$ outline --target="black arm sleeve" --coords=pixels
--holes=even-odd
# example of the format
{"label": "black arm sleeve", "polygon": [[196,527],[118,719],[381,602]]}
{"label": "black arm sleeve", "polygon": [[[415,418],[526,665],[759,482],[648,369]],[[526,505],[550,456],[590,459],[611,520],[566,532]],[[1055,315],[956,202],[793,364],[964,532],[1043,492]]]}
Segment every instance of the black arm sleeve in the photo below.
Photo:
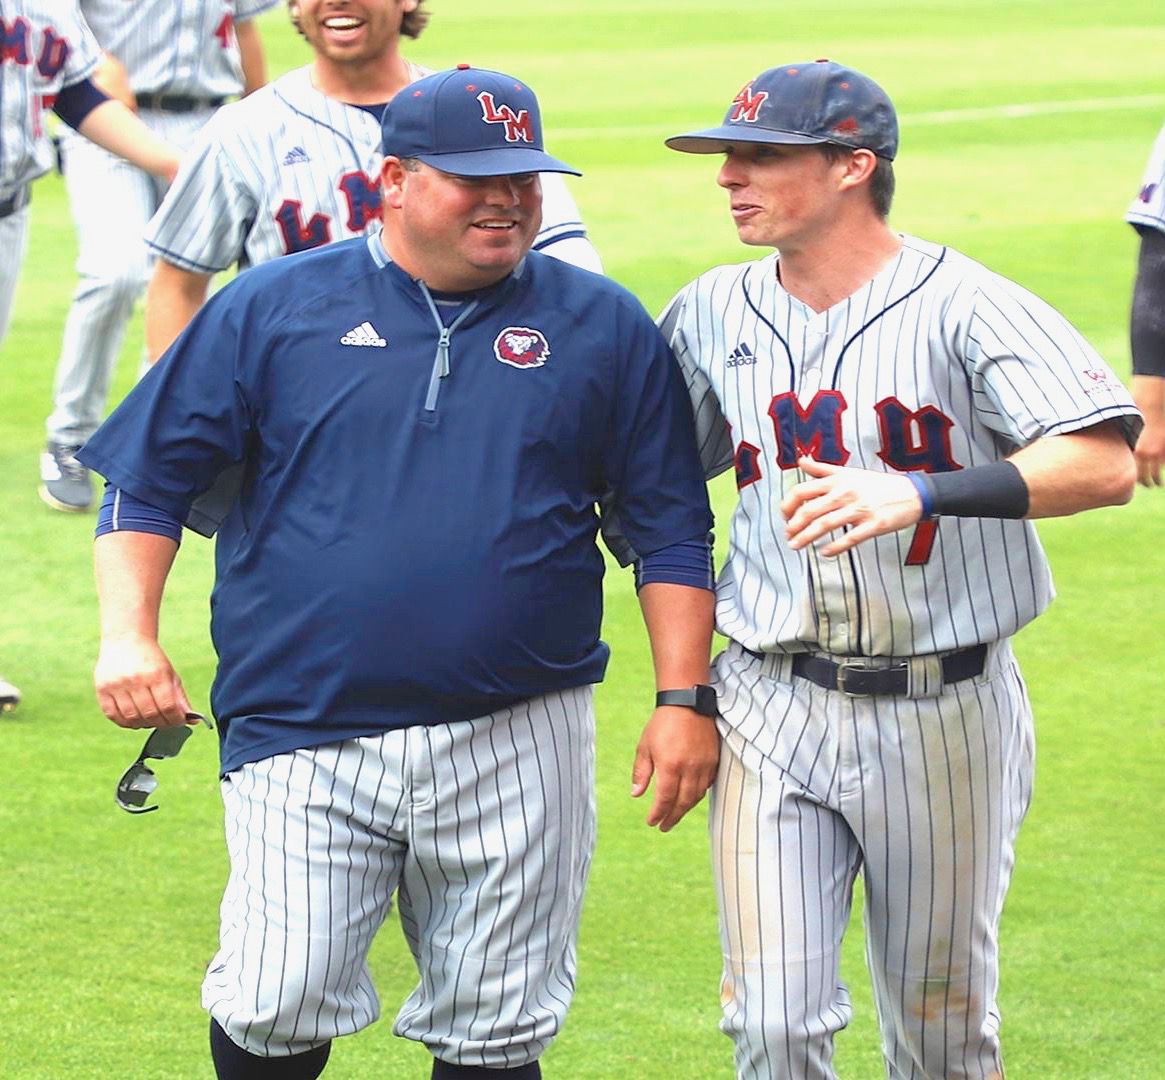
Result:
{"label": "black arm sleeve", "polygon": [[89,79],[85,79],[62,89],[57,95],[53,105],[53,111],[69,126],[77,130],[91,111],[110,98]]}
{"label": "black arm sleeve", "polygon": [[1134,285],[1131,319],[1131,344],[1133,374],[1165,377],[1165,232],[1146,227],[1139,229],[1141,240],[1136,281]]}

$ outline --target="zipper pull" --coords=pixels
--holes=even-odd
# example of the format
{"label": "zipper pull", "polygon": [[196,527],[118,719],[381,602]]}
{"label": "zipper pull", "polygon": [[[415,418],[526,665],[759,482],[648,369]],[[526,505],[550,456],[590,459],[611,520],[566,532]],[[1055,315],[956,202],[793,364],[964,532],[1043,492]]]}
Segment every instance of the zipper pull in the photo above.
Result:
{"label": "zipper pull", "polygon": [[450,349],[451,331],[450,327],[442,327],[440,333],[437,349],[436,366],[436,373],[439,378],[443,378],[449,375],[450,371],[449,358]]}

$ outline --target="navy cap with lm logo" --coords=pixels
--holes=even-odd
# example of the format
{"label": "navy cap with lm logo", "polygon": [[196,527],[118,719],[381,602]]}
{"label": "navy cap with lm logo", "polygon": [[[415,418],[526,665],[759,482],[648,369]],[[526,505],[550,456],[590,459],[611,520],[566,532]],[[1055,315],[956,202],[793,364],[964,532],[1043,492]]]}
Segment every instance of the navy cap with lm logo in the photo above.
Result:
{"label": "navy cap with lm logo", "polygon": [[704,154],[723,152],[728,145],[744,143],[771,143],[789,145],[833,144],[865,149],[892,161],[898,150],[898,126],[894,107],[881,87],[866,75],[826,59],[769,68],[746,85],[732,101],[721,126],[679,135],[666,139],[666,146],[682,152]]}
{"label": "navy cap with lm logo", "polygon": [[539,106],[533,91],[521,81],[507,74],[463,65],[433,74],[404,87],[386,106],[382,118],[382,150],[386,156],[417,159],[448,174],[470,177],[499,176],[541,172],[581,173],[545,152]]}

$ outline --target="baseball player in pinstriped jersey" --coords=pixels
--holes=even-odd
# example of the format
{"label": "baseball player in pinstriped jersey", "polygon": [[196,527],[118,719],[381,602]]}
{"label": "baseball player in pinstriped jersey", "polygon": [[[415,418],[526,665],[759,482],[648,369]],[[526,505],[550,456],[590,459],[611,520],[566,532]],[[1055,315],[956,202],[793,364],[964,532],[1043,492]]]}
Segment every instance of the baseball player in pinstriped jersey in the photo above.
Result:
{"label": "baseball player in pinstriped jersey", "polygon": [[[10,319],[19,270],[27,242],[31,183],[50,169],[54,155],[42,121],[46,99],[53,99],[53,111],[88,137],[162,177],[172,176],[178,164],[175,149],[158,139],[120,103],[112,101],[91,82],[99,61],[99,48],[75,3],[43,0],[0,0],[0,253],[0,343],[4,339]],[[20,701],[20,691],[0,677],[0,712],[14,707]]]}
{"label": "baseball player in pinstriped jersey", "polygon": [[1132,394],[1145,419],[1145,427],[1135,449],[1139,481],[1146,486],[1161,486],[1165,456],[1165,130],[1164,126],[1156,140],[1138,192],[1126,214],[1126,220],[1138,231],[1140,242],[1131,316],[1131,344],[1133,371]]}
{"label": "baseball player in pinstriped jersey", "polygon": [[[436,1080],[533,1080],[573,996],[577,923],[594,840],[592,690],[606,667],[596,503],[607,494],[641,560],[636,573],[660,691],[635,759],[633,792],[656,786],[647,822],[669,829],[701,798],[715,774],[719,742],[707,678],[713,608],[707,499],[684,382],[654,322],[631,295],[610,280],[531,250],[540,219],[540,173],[574,171],[544,152],[536,97],[512,75],[463,67],[423,78],[384,109],[383,231],[254,268],[218,292],[79,454],[114,484],[101,507],[96,545],[103,632],[96,676],[103,711],[123,727],[174,727],[189,717],[181,682],[157,643],[158,605],[184,520],[217,538],[212,633],[220,660],[211,699],[222,737],[222,783],[231,871],[222,906],[220,948],[202,986],[219,1080],[311,1080],[324,1069],[332,1039],[373,1023],[380,1007],[364,960],[395,896],[421,980],[398,1013],[394,1031],[429,1048]],[[223,519],[199,511],[195,498],[235,464],[245,479]]]}
{"label": "baseball player in pinstriped jersey", "polygon": [[[429,19],[422,0],[290,0],[292,18],[315,52],[314,63],[278,78],[258,94],[222,110],[202,134],[146,235],[160,259],[147,297],[146,334],[148,351],[156,358],[171,343],[203,301],[212,275],[237,263],[248,266],[346,238],[375,232],[379,222],[380,113],[386,100],[427,72],[399,54],[400,36],[418,37]],[[586,237],[577,207],[560,175],[543,177],[543,221],[534,248],[600,273],[599,257]]]}
{"label": "baseball player in pinstriped jersey", "polygon": [[1131,449],[1141,421],[1121,382],[1063,317],[1030,293],[946,247],[892,232],[887,225],[898,131],[893,106],[871,79],[838,64],[820,61],[768,69],[739,92],[721,126],[667,140],[676,151],[726,155],[718,176],[742,242],[779,249],[760,261],[711,269],[679,292],[660,319],[687,378],[704,459],[711,474],[734,467],[739,494],[726,562],[717,585],[717,625],[731,642],[714,664],[724,741],[709,821],[722,920],[724,1030],[734,1038],[740,1078],[832,1078],[832,1040],[851,1015],[837,960],[857,873],[865,879],[867,947],[888,1076],[895,1078],[1000,1077],[997,929],[1033,775],[1033,732],[1027,696],[1008,641],[1053,598],[1049,569],[1030,520],[1129,500],[1135,481]]}
{"label": "baseball player in pinstriped jersey", "polygon": [[[149,260],[142,233],[163,198],[166,185],[67,129],[61,141],[66,184],[78,238],[78,284],[65,326],[54,386],[53,410],[46,423],[47,443],[41,462],[41,497],[53,509],[78,512],[88,509],[93,498],[89,475],[74,459],[75,450],[94,432],[104,416],[110,380],[134,303],[148,281]],[[182,149],[226,98],[256,89],[266,81],[261,47],[253,17],[279,0],[140,0],[81,0],[80,8],[101,47],[124,69],[126,102],[153,131]]]}

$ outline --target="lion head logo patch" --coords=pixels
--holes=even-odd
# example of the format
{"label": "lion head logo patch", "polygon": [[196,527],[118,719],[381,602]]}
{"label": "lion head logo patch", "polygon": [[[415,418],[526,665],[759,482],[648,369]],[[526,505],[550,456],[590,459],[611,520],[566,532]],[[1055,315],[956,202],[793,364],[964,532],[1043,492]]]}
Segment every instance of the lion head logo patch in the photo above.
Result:
{"label": "lion head logo patch", "polygon": [[511,326],[500,332],[495,339],[493,347],[497,359],[506,364],[523,369],[543,366],[551,351],[545,336],[539,330],[518,326]]}

